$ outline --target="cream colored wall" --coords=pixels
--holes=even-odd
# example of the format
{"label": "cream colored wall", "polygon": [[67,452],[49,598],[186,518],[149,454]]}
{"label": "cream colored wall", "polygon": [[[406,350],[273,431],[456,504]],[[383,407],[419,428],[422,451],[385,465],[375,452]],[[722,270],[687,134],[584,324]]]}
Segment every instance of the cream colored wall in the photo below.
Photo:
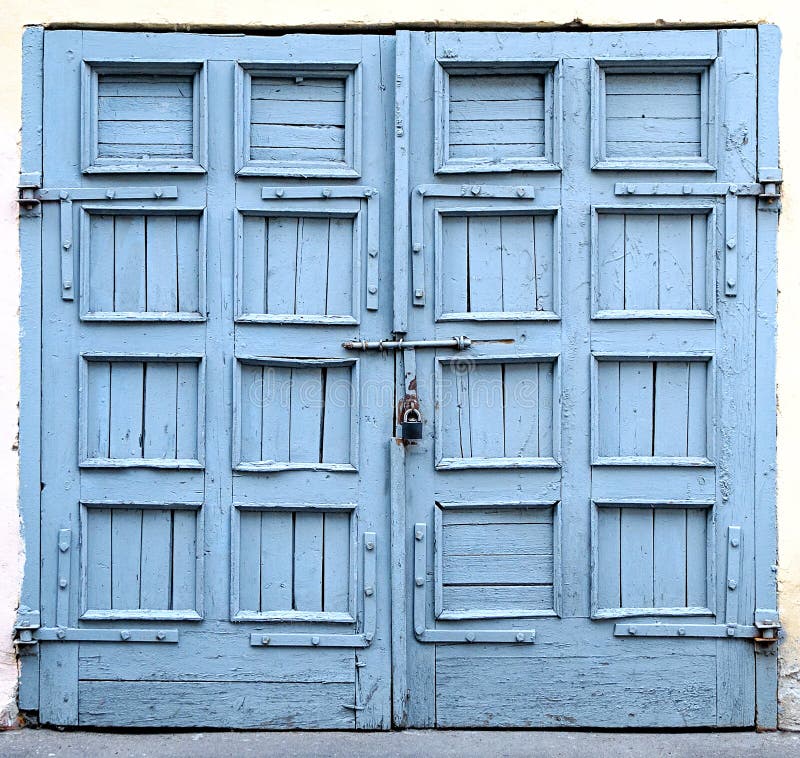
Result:
{"label": "cream colored wall", "polygon": [[17,502],[18,295],[20,278],[15,197],[19,160],[21,35],[24,25],[144,27],[181,30],[239,28],[255,31],[283,27],[427,26],[444,25],[566,25],[578,19],[587,25],[644,26],[771,22],[780,25],[783,35],[781,106],[782,164],[786,180],[779,238],[779,340],[778,355],[779,417],[779,470],[780,610],[787,637],[781,649],[783,727],[800,729],[800,507],[796,493],[800,492],[800,389],[797,326],[800,322],[800,192],[792,191],[795,178],[800,176],[800,141],[795,137],[800,110],[797,88],[800,77],[800,15],[792,8],[794,0],[766,3],[749,0],[665,0],[656,4],[637,0],[515,0],[402,0],[239,0],[235,2],[216,0],[138,0],[126,4],[99,0],[37,0],[4,0],[0,22],[0,193],[0,281],[5,283],[7,296],[0,298],[0,475],[0,721],[10,725],[15,719],[14,697],[17,673],[11,639],[21,576],[23,550],[19,533]]}

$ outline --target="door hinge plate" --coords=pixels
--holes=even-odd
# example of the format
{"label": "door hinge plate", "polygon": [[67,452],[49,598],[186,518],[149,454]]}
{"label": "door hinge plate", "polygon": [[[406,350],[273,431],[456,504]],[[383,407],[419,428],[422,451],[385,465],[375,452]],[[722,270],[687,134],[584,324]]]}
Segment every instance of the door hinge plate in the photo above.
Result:
{"label": "door hinge plate", "polygon": [[40,628],[40,612],[37,610],[33,610],[25,606],[20,606],[17,613],[17,619],[15,625],[15,629],[14,644],[19,654],[23,654],[35,651],[37,644],[37,640],[35,636],[36,631]]}

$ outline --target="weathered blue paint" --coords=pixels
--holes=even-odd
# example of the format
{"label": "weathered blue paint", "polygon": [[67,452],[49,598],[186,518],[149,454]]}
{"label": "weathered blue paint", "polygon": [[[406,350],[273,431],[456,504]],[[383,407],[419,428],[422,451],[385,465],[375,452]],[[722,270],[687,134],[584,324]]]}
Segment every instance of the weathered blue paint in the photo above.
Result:
{"label": "weathered blue paint", "polygon": [[[396,726],[770,726],[775,718],[775,656],[753,655],[751,639],[774,609],[774,203],[760,196],[779,178],[775,118],[777,31],[764,29],[583,33],[466,33],[259,37],[31,30],[26,37],[26,100],[23,171],[43,174],[40,209],[23,212],[25,367],[44,383],[27,382],[23,402],[23,505],[29,558],[23,601],[41,617],[37,649],[25,659],[20,703],[53,725],[384,728]],[[423,439],[403,446],[397,420],[419,405]]]}

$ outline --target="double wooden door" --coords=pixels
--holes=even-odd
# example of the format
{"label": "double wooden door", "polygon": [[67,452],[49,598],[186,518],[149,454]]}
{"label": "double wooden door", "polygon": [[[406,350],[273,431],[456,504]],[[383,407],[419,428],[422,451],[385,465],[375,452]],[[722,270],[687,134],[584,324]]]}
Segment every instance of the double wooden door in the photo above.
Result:
{"label": "double wooden door", "polygon": [[[41,224],[42,262],[40,582],[27,598],[42,613],[23,669],[24,705],[52,724],[260,728],[388,728],[392,726],[732,726],[754,724],[757,669],[769,693],[771,659],[755,657],[756,601],[757,540],[768,546],[774,527],[755,502],[757,209],[757,30],[667,32],[237,36],[51,31],[43,33],[43,184],[28,222]],[[402,420],[422,422],[421,438],[402,440]]]}

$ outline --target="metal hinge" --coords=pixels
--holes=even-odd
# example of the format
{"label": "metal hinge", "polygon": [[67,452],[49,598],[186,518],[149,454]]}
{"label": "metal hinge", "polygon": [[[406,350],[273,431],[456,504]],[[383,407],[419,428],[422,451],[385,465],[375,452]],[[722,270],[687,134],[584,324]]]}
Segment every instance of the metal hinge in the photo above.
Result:
{"label": "metal hinge", "polygon": [[29,608],[25,606],[20,606],[17,613],[17,619],[15,625],[14,645],[20,655],[32,652],[36,649],[37,641],[34,634],[40,627],[40,612]]}
{"label": "metal hinge", "polygon": [[761,189],[758,196],[770,203],[780,200],[782,187],[782,170],[779,168],[766,168],[758,170],[758,178]]}
{"label": "metal hinge", "polygon": [[18,196],[17,200],[22,210],[31,211],[40,205],[40,200],[37,196],[37,191],[41,189],[42,183],[42,175],[40,172],[20,173],[18,184]]}

